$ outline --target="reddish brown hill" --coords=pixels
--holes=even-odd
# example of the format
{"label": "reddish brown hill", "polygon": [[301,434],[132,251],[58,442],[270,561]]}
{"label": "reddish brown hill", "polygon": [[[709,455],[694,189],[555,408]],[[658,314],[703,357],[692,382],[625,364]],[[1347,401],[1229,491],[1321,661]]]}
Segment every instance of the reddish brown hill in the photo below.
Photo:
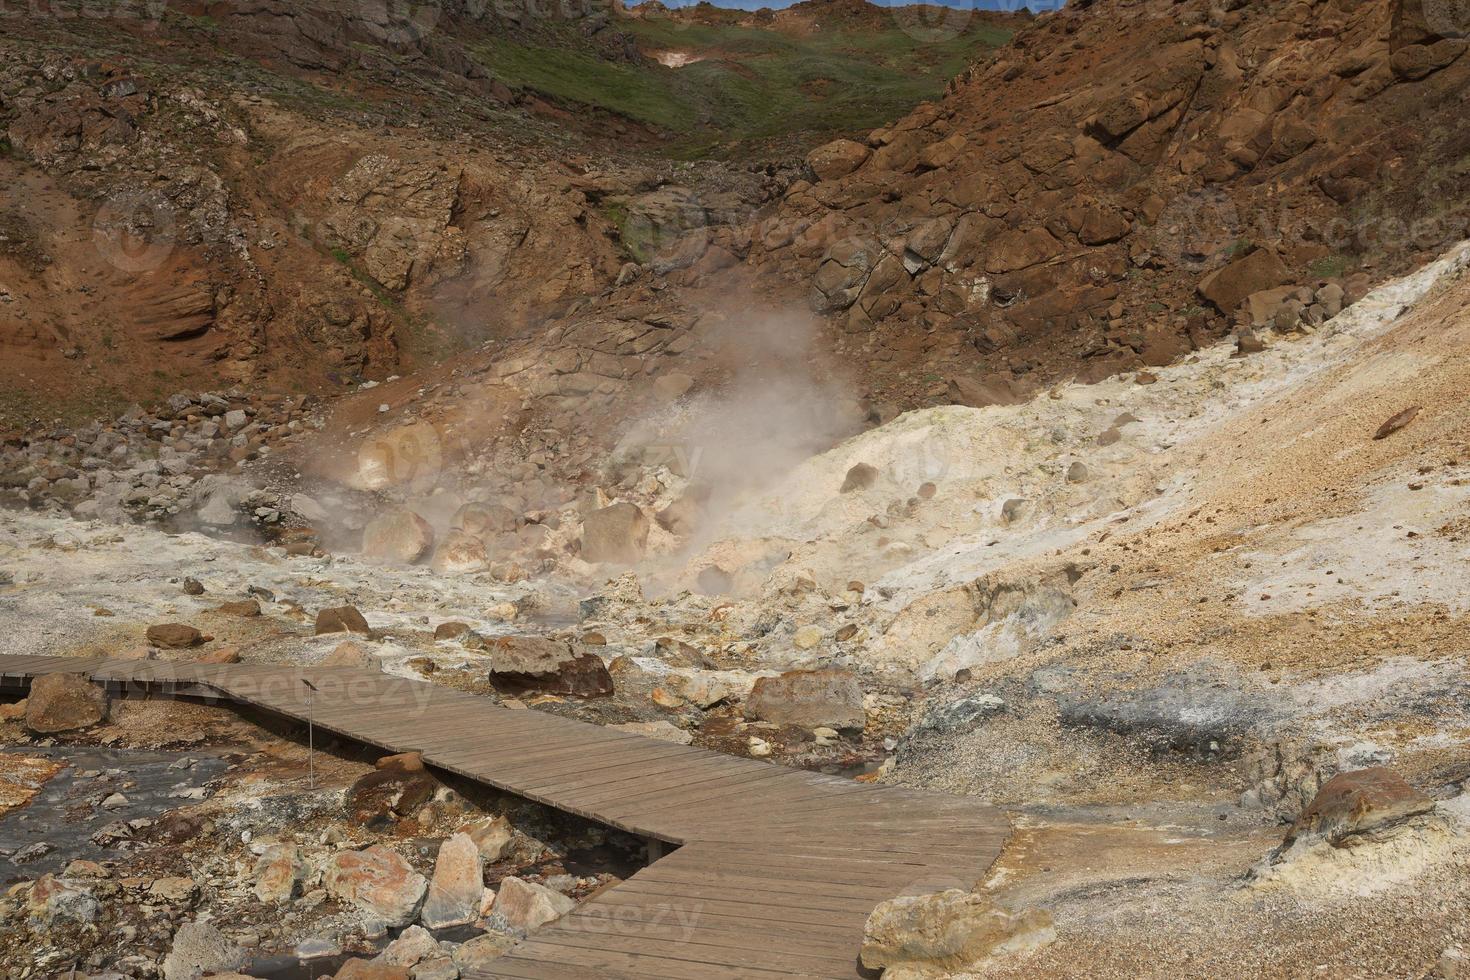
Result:
{"label": "reddish brown hill", "polygon": [[1259,250],[1270,253],[1226,274],[1247,292],[1278,285],[1315,285],[1361,270],[1376,278],[1402,268],[1465,234],[1470,127],[1462,107],[1470,66],[1456,28],[1409,2],[1229,3],[1229,10],[1204,3],[1102,1],[1040,18],[988,64],[957,80],[949,96],[856,143],[838,143],[814,153],[812,179],[791,185],[780,207],[727,240],[772,279],[793,283],[869,348],[921,349],[922,364],[904,363],[905,370],[1032,372],[1097,376],[1138,362],[1166,360],[1232,325],[1237,288],[1210,299],[1196,291],[1203,277]]}

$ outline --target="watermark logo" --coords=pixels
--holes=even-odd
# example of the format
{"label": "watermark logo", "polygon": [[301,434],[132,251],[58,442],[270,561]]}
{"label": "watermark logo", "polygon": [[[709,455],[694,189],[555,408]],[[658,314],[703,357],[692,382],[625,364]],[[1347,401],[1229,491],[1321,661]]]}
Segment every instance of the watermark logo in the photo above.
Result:
{"label": "watermark logo", "polygon": [[395,428],[385,433],[371,437],[360,446],[358,457],[359,484],[366,489],[374,490],[397,486],[406,486],[422,489],[436,484],[443,464],[444,450],[436,428],[425,422],[415,422]]}
{"label": "watermark logo", "polygon": [[1180,194],[1166,204],[1154,226],[1153,245],[1160,257],[1171,267],[1205,272],[1216,267],[1231,254],[1241,236],[1242,221],[1232,199],[1222,189],[1205,188]]}
{"label": "watermark logo", "polygon": [[125,192],[109,199],[102,205],[93,221],[93,242],[98,251],[109,264],[122,271],[136,274],[154,271],[167,262],[175,247],[178,235],[178,224],[175,209],[162,194],[155,192]]}
{"label": "watermark logo", "polygon": [[959,37],[967,28],[974,15],[974,7],[967,3],[952,6],[940,3],[908,3],[903,0],[878,0],[879,5],[888,7],[893,20],[904,33],[918,42],[928,44],[949,41]]}

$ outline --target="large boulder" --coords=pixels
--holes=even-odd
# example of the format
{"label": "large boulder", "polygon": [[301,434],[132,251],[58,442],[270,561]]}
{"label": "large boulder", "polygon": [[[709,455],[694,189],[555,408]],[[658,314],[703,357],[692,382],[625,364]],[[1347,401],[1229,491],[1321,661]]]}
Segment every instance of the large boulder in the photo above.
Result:
{"label": "large boulder", "polygon": [[433,528],[419,515],[407,509],[401,509],[378,516],[364,528],[362,551],[366,557],[410,565],[421,561],[432,552],[435,539]]}
{"label": "large boulder", "polygon": [[935,894],[897,897],[876,907],[867,920],[860,954],[864,966],[910,977],[943,977],[976,965],[999,948],[1041,944],[1054,936],[1051,915],[1043,910],[1030,909],[1015,913],[998,906],[982,895],[952,888]]}
{"label": "large boulder", "polygon": [[1258,249],[1205,276],[1198,285],[1198,292],[1224,314],[1231,314],[1249,297],[1253,294],[1286,284],[1291,280],[1291,275],[1279,257],[1269,249]]}
{"label": "large boulder", "polygon": [[576,902],[568,897],[539,884],[528,882],[510,875],[501,881],[493,910],[504,919],[509,926],[531,931],[568,913],[576,908]]}
{"label": "large boulder", "polygon": [[1376,767],[1337,774],[1323,784],[1305,810],[1289,830],[1282,846],[1282,852],[1297,844],[1308,845],[1322,840],[1335,847],[1346,847],[1373,840],[1410,818],[1428,813],[1434,809],[1435,801],[1412,787],[1390,768]]}
{"label": "large boulder", "polygon": [[33,679],[26,703],[25,726],[29,731],[39,734],[52,734],[83,729],[96,725],[107,717],[110,702],[105,691],[82,674],[48,674]]}
{"label": "large boulder", "polygon": [[323,882],[328,893],[340,902],[354,906],[365,915],[381,921],[390,928],[405,926],[412,922],[418,911],[428,886],[427,880],[415,871],[401,855],[381,845],[373,845],[361,851],[344,851],[334,855],[328,864]]}
{"label": "large boulder", "polygon": [[315,622],[314,631],[316,635],[344,632],[348,632],[369,635],[371,630],[363,614],[355,607],[350,606],[330,607],[319,610]]}
{"label": "large boulder", "polygon": [[26,894],[26,909],[29,920],[44,928],[50,928],[65,920],[84,925],[94,922],[100,909],[99,903],[89,890],[75,881],[46,874],[33,883]]}
{"label": "large boulder", "polygon": [[433,564],[436,569],[451,573],[476,571],[484,567],[489,558],[484,539],[463,530],[451,530],[445,537],[435,552]]}
{"label": "large boulder", "polygon": [[213,926],[204,922],[193,922],[184,924],[175,934],[170,951],[163,963],[163,980],[195,980],[199,977],[237,970],[245,964],[247,957],[243,950],[230,941]]}
{"label": "large boulder", "polygon": [[847,139],[839,139],[817,147],[807,156],[806,161],[818,181],[838,179],[855,171],[871,156],[871,150],[863,144]]}
{"label": "large boulder", "polygon": [[484,886],[481,854],[475,840],[465,833],[456,833],[441,845],[425,902],[419,920],[430,930],[473,923],[477,919]]}
{"label": "large boulder", "polygon": [[385,829],[401,819],[416,814],[436,793],[440,784],[424,766],[421,757],[416,752],[381,758],[376,764],[375,769],[356,780],[346,793],[346,805],[352,822],[374,829]]}
{"label": "large boulder", "polygon": [[860,730],[865,726],[866,718],[863,706],[863,693],[856,676],[849,672],[835,669],[810,671],[791,671],[776,677],[764,677],[757,679],[745,704],[744,714],[747,718],[809,729],[828,727],[839,730]]}
{"label": "large boulder", "polygon": [[576,651],[567,643],[537,636],[500,636],[488,641],[486,647],[490,660],[489,680],[497,690],[507,694],[548,693],[592,697],[610,695],[613,691],[613,680],[601,659],[594,654]]}
{"label": "large boulder", "polygon": [[503,816],[497,816],[493,818],[483,818],[461,828],[459,833],[466,834],[475,844],[482,862],[492,864],[501,860],[509,848],[514,836],[514,832],[509,820]]}
{"label": "large boulder", "polygon": [[293,844],[275,844],[267,847],[257,860],[254,871],[254,893],[263,904],[281,904],[296,898],[307,875],[307,868],[299,849]]}
{"label": "large boulder", "polygon": [[620,502],[588,513],[584,519],[582,539],[582,556],[587,562],[599,563],[634,564],[643,558],[651,523],[641,509],[632,503]]}

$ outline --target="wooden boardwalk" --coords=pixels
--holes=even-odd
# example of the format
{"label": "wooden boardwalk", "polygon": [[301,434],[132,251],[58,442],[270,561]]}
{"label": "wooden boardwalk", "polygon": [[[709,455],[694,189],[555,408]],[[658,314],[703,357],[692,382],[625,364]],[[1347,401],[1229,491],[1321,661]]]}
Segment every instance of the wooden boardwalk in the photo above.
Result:
{"label": "wooden boardwalk", "polygon": [[[781,977],[852,978],[866,976],[857,959],[865,920],[875,905],[896,895],[973,886],[998,856],[1008,827],[999,811],[966,799],[865,784],[631,735],[533,710],[506,709],[475,696],[365,670],[241,665],[218,666],[156,661],[0,656],[0,685],[27,684],[32,677],[53,672],[83,673],[115,687],[219,698],[305,720],[309,712],[319,728],[394,752],[420,751],[428,763],[508,792],[678,848],[534,935],[474,977],[597,980],[604,978],[747,980]],[[309,710],[305,680],[318,688]]]}

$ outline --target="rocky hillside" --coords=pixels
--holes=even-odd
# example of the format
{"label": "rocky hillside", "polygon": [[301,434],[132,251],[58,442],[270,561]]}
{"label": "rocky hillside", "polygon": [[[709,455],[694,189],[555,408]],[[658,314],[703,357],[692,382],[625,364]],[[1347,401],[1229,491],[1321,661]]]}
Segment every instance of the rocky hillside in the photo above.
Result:
{"label": "rocky hillside", "polygon": [[[1411,3],[1151,3],[1103,1],[1072,6],[1021,31],[998,57],[960,76],[947,97],[861,139],[835,142],[809,156],[810,174],[787,189],[781,205],[728,238],[765,277],[788,282],[867,350],[901,349],[908,371],[991,375],[999,385],[1065,376],[1094,380],[1130,366],[1164,364],[1230,329],[1273,322],[1277,309],[1263,300],[1243,314],[1242,301],[1264,290],[1378,277],[1410,267],[1466,233],[1470,132],[1458,104],[1469,74],[1463,28],[1438,5]],[[1318,323],[1323,313],[1308,302],[1297,318]]]}

